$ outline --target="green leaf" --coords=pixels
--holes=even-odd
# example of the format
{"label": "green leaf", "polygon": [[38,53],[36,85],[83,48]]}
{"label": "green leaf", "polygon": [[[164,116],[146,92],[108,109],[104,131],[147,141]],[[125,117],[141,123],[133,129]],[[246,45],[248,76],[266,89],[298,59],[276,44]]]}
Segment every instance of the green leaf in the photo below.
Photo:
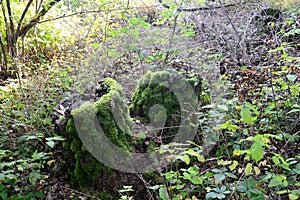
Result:
{"label": "green leaf", "polygon": [[298,76],[289,74],[285,76],[287,77],[287,78],[290,82],[294,82],[297,78],[297,77]]}
{"label": "green leaf", "polygon": [[239,178],[234,174],[229,172],[225,172],[225,175],[228,177],[236,179]]}
{"label": "green leaf", "polygon": [[233,161],[233,162],[229,167],[229,168],[232,172],[238,165],[238,162],[237,161]]}
{"label": "green leaf", "polygon": [[224,199],[226,196],[225,195],[221,193],[222,194],[218,194],[217,198],[220,199]]}
{"label": "green leaf", "polygon": [[4,180],[5,176],[5,174],[1,173],[0,174],[0,181]]}
{"label": "green leaf", "polygon": [[272,159],[275,165],[281,164],[280,163],[280,161],[278,157],[277,156],[273,156]]}
{"label": "green leaf", "polygon": [[10,180],[15,179],[17,179],[17,176],[13,174],[8,174],[7,173],[6,178]]}
{"label": "green leaf", "polygon": [[248,178],[250,179],[246,179],[243,183],[247,188],[248,189],[254,189],[256,185],[255,180],[252,178]]}
{"label": "green leaf", "polygon": [[186,184],[181,184],[179,185],[178,186],[177,184],[176,189],[180,190],[184,188]]}
{"label": "green leaf", "polygon": [[190,180],[193,184],[197,185],[197,184],[201,185],[203,182],[202,178],[200,177],[192,177]]}
{"label": "green leaf", "polygon": [[51,148],[53,148],[55,144],[53,141],[47,141],[46,144]]}
{"label": "green leaf", "polygon": [[272,178],[269,183],[268,186],[271,187],[275,187],[281,184],[280,183],[280,182],[274,178]]}
{"label": "green leaf", "polygon": [[168,199],[165,192],[166,192],[164,187],[160,187],[159,191],[159,195],[162,200],[168,200]]}
{"label": "green leaf", "polygon": [[206,194],[206,199],[213,199],[217,198],[218,194],[214,192],[210,192]]}
{"label": "green leaf", "polygon": [[251,158],[257,162],[261,160],[263,158],[264,154],[265,153],[262,145],[257,143],[255,143],[251,145],[250,152]]}
{"label": "green leaf", "polygon": [[148,187],[149,189],[156,190],[160,188],[162,186],[158,185],[153,185],[155,186]]}
{"label": "green leaf", "polygon": [[192,167],[190,167],[189,166],[188,171],[190,175],[194,177],[199,174],[199,169],[196,165]]}
{"label": "green leaf", "polygon": [[189,173],[185,172],[183,174],[183,178],[189,180],[191,179],[191,175]]}
{"label": "green leaf", "polygon": [[183,155],[179,157],[179,159],[186,163],[188,166],[190,162],[190,157],[187,155]]}
{"label": "green leaf", "polygon": [[228,109],[226,105],[217,105],[217,109],[218,108],[224,111],[228,111]]}
{"label": "green leaf", "polygon": [[240,113],[243,121],[249,125],[251,125],[251,113],[249,109],[243,108]]}
{"label": "green leaf", "polygon": [[225,175],[223,174],[215,174],[214,177],[216,180],[220,181],[225,179]]}
{"label": "green leaf", "polygon": [[56,137],[50,137],[45,139],[48,141],[54,141],[52,140],[57,141],[63,141],[66,139],[64,137],[60,136],[54,136]]}
{"label": "green leaf", "polygon": [[174,175],[175,177],[175,172],[173,171],[171,171],[164,174],[164,176],[165,176],[167,180],[169,180],[173,179]]}

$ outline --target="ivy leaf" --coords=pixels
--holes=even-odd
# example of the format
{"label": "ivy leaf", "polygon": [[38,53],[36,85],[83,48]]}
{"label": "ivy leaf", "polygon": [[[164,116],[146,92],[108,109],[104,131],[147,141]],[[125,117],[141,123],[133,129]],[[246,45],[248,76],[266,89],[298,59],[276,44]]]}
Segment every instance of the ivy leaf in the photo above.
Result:
{"label": "ivy leaf", "polygon": [[243,121],[249,125],[251,125],[251,113],[249,109],[244,108],[241,110],[241,114],[240,112]]}
{"label": "ivy leaf", "polygon": [[257,143],[255,143],[251,145],[250,152],[251,158],[257,162],[261,160],[263,158],[264,154],[265,153],[262,145]]}

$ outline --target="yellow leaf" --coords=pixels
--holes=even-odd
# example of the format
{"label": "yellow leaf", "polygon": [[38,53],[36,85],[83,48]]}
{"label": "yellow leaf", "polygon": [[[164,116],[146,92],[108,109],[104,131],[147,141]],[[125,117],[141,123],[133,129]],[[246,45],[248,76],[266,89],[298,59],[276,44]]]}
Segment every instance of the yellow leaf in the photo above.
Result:
{"label": "yellow leaf", "polygon": [[255,175],[259,175],[261,171],[260,170],[258,167],[254,166],[254,169]]}
{"label": "yellow leaf", "polygon": [[246,166],[245,171],[245,175],[248,176],[251,174],[252,170],[252,164],[250,163],[249,162]]}
{"label": "yellow leaf", "polygon": [[222,159],[220,160],[218,160],[218,165],[228,165],[232,163],[232,161],[225,161]]}
{"label": "yellow leaf", "polygon": [[238,162],[237,161],[233,161],[233,162],[229,167],[229,168],[232,172],[238,165]]}

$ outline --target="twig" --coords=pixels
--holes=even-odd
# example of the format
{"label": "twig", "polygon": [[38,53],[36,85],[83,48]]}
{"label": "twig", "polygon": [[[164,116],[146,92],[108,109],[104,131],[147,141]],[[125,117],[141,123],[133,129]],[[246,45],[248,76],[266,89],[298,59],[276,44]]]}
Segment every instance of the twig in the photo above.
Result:
{"label": "twig", "polygon": [[[223,7],[229,7],[236,6],[236,4],[225,4],[227,5],[219,6],[211,6],[205,7],[189,8],[178,8],[177,11],[182,12],[192,12],[199,11],[208,10],[221,9]],[[171,7],[168,5],[163,3],[163,0],[158,0],[158,1],[164,8],[168,9]]]}
{"label": "twig", "polygon": [[[166,54],[165,58],[163,62],[163,67],[164,69],[167,63],[168,58],[170,53],[170,50],[173,44],[173,40],[174,38],[175,32],[177,25],[177,20],[179,16],[180,12],[178,12],[177,13],[174,19],[174,24],[171,35],[169,42],[169,43]],[[182,5],[184,1],[184,0],[182,0],[180,4],[180,9]],[[176,10],[178,11],[178,9]]]}
{"label": "twig", "polygon": [[96,10],[84,11],[76,12],[69,14],[64,14],[61,16],[56,17],[51,19],[42,20],[36,23],[38,24],[47,22],[52,21],[54,21],[60,19],[74,16],[79,15],[89,14],[96,13],[107,12],[120,11],[124,11],[134,9],[138,9],[151,8],[160,7],[158,6],[153,6],[149,7],[150,6],[146,7],[129,7],[123,8],[107,9],[102,9]]}
{"label": "twig", "polygon": [[141,174],[137,173],[138,178],[143,182],[147,190],[147,192],[151,198],[150,199],[154,200],[154,198],[152,194],[148,188],[149,185],[150,184],[146,182]]}

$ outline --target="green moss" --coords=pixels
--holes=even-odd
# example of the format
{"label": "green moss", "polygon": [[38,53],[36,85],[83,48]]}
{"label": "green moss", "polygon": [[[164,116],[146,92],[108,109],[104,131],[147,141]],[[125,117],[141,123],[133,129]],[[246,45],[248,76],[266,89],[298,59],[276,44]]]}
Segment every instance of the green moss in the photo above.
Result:
{"label": "green moss", "polygon": [[[138,86],[135,91],[132,97],[132,103],[130,106],[130,113],[132,117],[137,117],[144,123],[150,123],[155,126],[156,124],[162,125],[161,123],[166,119],[164,127],[169,127],[163,130],[163,137],[170,138],[177,133],[178,127],[181,123],[182,117],[183,115],[182,110],[186,110],[179,102],[193,102],[194,106],[197,100],[192,98],[197,95],[194,95],[195,89],[194,85],[199,80],[193,79],[187,80],[177,74],[172,73],[164,71],[158,72],[153,73],[149,71],[139,81]],[[152,117],[151,112],[150,112],[154,105],[159,105],[163,108],[159,109],[156,109]],[[186,83],[189,81],[190,85]],[[173,126],[174,128],[168,128]]]}
{"label": "green moss", "polygon": [[[114,157],[108,153],[104,146],[99,145],[103,139],[104,136],[99,132],[95,125],[93,120],[88,120],[96,117],[103,132],[108,139],[116,145],[126,151],[132,150],[130,126],[133,124],[132,120],[129,115],[128,108],[125,103],[121,87],[114,79],[106,78],[103,82],[108,88],[108,93],[103,95],[96,103],[85,103],[71,112],[72,118],[69,119],[67,123],[67,130],[68,136],[66,144],[64,145],[67,153],[66,154],[70,160],[69,166],[69,174],[73,185],[92,189],[100,173],[103,174],[109,174],[113,172],[113,170],[101,163],[88,152],[91,151],[95,151],[106,152],[102,154],[108,159],[112,159],[111,162],[113,162]],[[80,131],[81,137],[85,138],[85,144],[89,146],[86,148],[81,141],[77,131]],[[79,130],[76,130],[74,119],[79,120],[80,124]]]}

